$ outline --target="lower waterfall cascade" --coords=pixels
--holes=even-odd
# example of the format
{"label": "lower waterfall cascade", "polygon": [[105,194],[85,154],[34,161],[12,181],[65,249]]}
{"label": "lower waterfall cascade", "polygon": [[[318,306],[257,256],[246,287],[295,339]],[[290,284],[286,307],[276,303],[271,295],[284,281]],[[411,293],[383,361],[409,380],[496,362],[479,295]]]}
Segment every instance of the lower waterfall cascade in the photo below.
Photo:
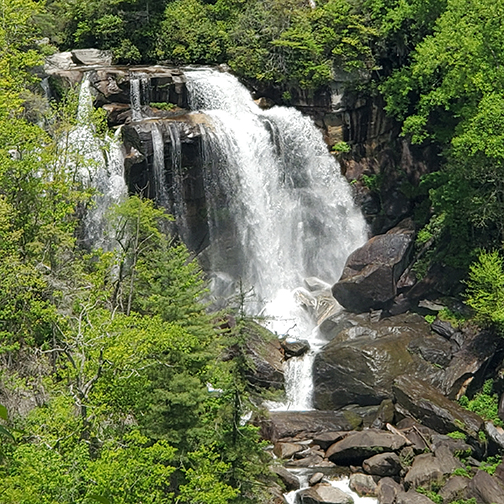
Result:
{"label": "lower waterfall cascade", "polygon": [[[205,115],[208,120],[200,124],[209,238],[207,269],[212,281],[211,290],[215,299],[243,292],[247,302],[243,309],[252,317],[261,316],[265,326],[283,339],[308,341],[310,349],[304,356],[291,358],[285,362],[286,403],[268,405],[273,410],[305,411],[312,409],[312,368],[315,356],[325,343],[317,327],[316,317],[301,306],[324,307],[302,284],[309,277],[330,295],[330,284],[339,278],[348,255],[367,240],[367,230],[364,218],[354,203],[349,185],[341,175],[338,164],[328,151],[321,134],[310,119],[294,109],[279,106],[263,111],[254,103],[248,90],[229,74],[207,68],[185,70],[191,113]],[[87,74],[81,85],[78,125],[70,134],[70,140],[90,163],[82,177],[96,189],[95,204],[85,218],[86,239],[93,247],[103,247],[106,240],[105,213],[112,204],[121,200],[127,193],[124,171],[124,150],[119,140],[120,127],[113,138],[106,138],[107,148],[96,136],[88,118],[93,103]],[[152,172],[157,203],[173,212],[179,225],[186,223],[180,131],[176,122],[161,123],[146,114],[144,105],[148,91],[148,78],[143,74],[133,75],[131,82],[131,108],[133,122],[149,121],[152,146]],[[348,479],[328,480],[331,485],[344,491],[358,504],[375,504],[376,499],[359,497],[348,488]],[[294,503],[298,501],[297,491],[284,494],[285,502]],[[171,169],[171,186],[167,187],[167,162]],[[308,479],[301,474],[301,489],[308,487]],[[164,152],[167,138],[170,144],[170,153]]]}
{"label": "lower waterfall cascade", "polygon": [[306,356],[290,358],[286,364],[287,404],[276,405],[274,409],[307,410],[312,408],[311,395],[312,387],[311,368],[316,351],[324,344],[313,320],[299,305],[297,299],[304,289],[299,289],[306,277],[318,277],[330,283],[338,280],[348,255],[367,240],[367,229],[361,213],[354,203],[349,185],[340,173],[339,165],[329,153],[321,133],[309,118],[294,108],[280,107],[262,110],[254,103],[248,90],[232,75],[212,69],[186,69],[190,108],[205,113],[211,120],[205,128],[205,150],[212,153],[210,163],[205,166],[207,183],[205,189],[209,214],[210,252],[210,271],[218,286],[213,293],[218,297],[223,284],[230,291],[226,283],[233,280],[253,296],[246,309],[249,314],[265,316],[267,328],[283,337],[308,340],[312,349]]}

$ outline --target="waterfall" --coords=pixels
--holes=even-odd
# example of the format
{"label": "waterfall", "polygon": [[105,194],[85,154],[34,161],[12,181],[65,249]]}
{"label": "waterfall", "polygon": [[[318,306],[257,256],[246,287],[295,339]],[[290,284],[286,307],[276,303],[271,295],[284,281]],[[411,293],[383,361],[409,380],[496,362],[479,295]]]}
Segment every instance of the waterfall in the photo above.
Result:
{"label": "waterfall", "polygon": [[[321,134],[310,120],[295,109],[278,107],[263,112],[253,101],[248,91],[233,76],[210,69],[187,69],[186,74],[191,110],[203,110],[212,121],[203,138],[210,144],[203,149],[217,158],[206,166],[212,172],[205,178],[213,184],[206,190],[211,240],[215,247],[210,252],[210,268],[220,284],[229,279],[239,280],[246,293],[253,288],[254,300],[249,304],[248,313],[256,315],[260,313],[272,318],[268,326],[280,335],[311,340],[313,353],[319,346],[314,323],[297,304],[293,293],[306,277],[316,276],[331,284],[339,278],[348,255],[366,241],[366,225],[360,212],[353,202],[349,185],[342,176],[338,164],[329,153]],[[301,398],[288,397],[288,408],[295,409],[310,409],[310,385],[305,387],[298,382],[287,383],[287,390],[308,390]],[[304,381],[311,380],[311,365],[307,363],[308,373],[290,369],[292,358],[286,374],[294,381],[301,375]]]}
{"label": "waterfall", "polygon": [[69,132],[68,137],[64,140],[65,146],[63,163],[66,163],[67,169],[75,170],[84,185],[95,190],[92,203],[84,219],[84,228],[85,240],[89,246],[107,249],[111,243],[106,214],[111,205],[118,202],[128,194],[124,178],[124,156],[122,144],[120,138],[120,128],[113,137],[107,135],[104,139],[100,139],[96,134],[91,118],[93,110],[93,101],[89,78],[89,74],[85,74],[81,84],[77,114],[77,126]]}
{"label": "waterfall", "polygon": [[160,125],[153,122],[151,131],[153,150],[153,171],[155,187],[157,197],[157,201],[160,206],[168,207],[169,203],[169,197],[168,199],[165,171],[164,140],[162,131]]}
{"label": "waterfall", "polygon": [[143,117],[142,106],[150,104],[150,79],[145,73],[139,72],[130,73],[130,102],[132,114],[132,121],[140,121]]}

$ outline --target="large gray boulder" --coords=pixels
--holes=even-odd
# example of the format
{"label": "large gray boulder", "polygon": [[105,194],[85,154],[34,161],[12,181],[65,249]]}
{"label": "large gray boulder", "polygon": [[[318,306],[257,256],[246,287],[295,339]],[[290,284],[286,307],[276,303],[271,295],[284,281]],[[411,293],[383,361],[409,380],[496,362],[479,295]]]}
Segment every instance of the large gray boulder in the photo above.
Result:
{"label": "large gray boulder", "polygon": [[313,487],[299,492],[298,497],[300,504],[353,504],[353,500],[352,497],[341,490],[335,488],[328,484],[320,483]]}
{"label": "large gray boulder", "polygon": [[405,220],[385,234],[373,237],[362,247],[353,252],[348,258],[341,278],[332,288],[333,297],[347,310],[357,313],[383,308],[397,296],[397,283],[408,264],[413,246],[415,232],[411,220]]}
{"label": "large gray boulder", "polygon": [[355,432],[332,445],[326,452],[326,457],[333,462],[339,465],[361,464],[365,460],[376,454],[384,452],[390,452],[399,450],[404,446],[408,444],[408,440],[403,436],[378,430],[369,429],[363,431]]}
{"label": "large gray boulder", "polygon": [[395,378],[402,374],[417,373],[425,377],[442,372],[439,368],[431,366],[421,358],[409,351],[408,346],[414,341],[418,342],[430,337],[430,328],[423,318],[415,314],[407,314],[385,319],[373,324],[362,322],[357,326],[344,330],[322,349],[315,359],[313,369],[314,391],[314,404],[316,408],[324,410],[337,409],[349,404],[370,405],[380,404],[383,400],[393,398],[392,385]]}
{"label": "large gray boulder", "polygon": [[476,414],[462,408],[456,403],[447,398],[431,385],[415,377],[404,375],[395,380],[393,388],[397,403],[396,408],[401,414],[415,418],[423,424],[443,434],[459,430],[476,440],[478,431],[483,427],[483,420]]}
{"label": "large gray boulder", "polygon": [[260,424],[262,437],[275,442],[281,439],[293,439],[291,438],[304,439],[311,438],[314,434],[332,431],[351,431],[354,427],[347,417],[346,412],[336,411],[317,411],[295,412],[286,411],[284,412],[273,412],[268,413],[268,418],[262,419]]}

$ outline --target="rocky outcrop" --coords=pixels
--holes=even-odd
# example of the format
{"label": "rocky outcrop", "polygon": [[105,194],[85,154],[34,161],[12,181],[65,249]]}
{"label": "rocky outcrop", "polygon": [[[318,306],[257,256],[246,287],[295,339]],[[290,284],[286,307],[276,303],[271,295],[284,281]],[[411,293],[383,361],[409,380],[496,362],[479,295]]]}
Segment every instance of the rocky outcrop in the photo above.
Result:
{"label": "rocky outcrop", "polygon": [[332,292],[337,301],[347,310],[355,312],[362,312],[387,307],[397,295],[397,284],[409,261],[414,239],[415,232],[411,221],[406,221],[384,234],[373,237],[362,247],[353,252],[347,260],[341,278],[332,288]]}
{"label": "rocky outcrop", "polygon": [[359,323],[352,327],[342,331],[316,356],[314,364],[314,404],[318,409],[337,409],[352,403],[363,405],[379,404],[385,399],[393,399],[392,385],[395,378],[402,374],[419,372],[425,377],[439,373],[439,368],[431,366],[408,349],[409,343],[421,341],[430,337],[429,326],[422,317],[412,314],[383,319],[377,323],[367,322],[359,319]]}
{"label": "rocky outcrop", "polygon": [[477,415],[462,408],[456,403],[443,396],[437,389],[422,380],[403,375],[395,380],[393,388],[396,399],[396,409],[407,416],[412,416],[417,419],[423,424],[441,433],[446,433],[459,430],[476,440],[478,431],[483,427],[483,420]]}
{"label": "rocky outcrop", "polygon": [[384,452],[391,452],[400,449],[408,443],[408,440],[403,436],[398,435],[382,431],[369,429],[359,432],[352,433],[334,444],[326,451],[326,457],[330,460],[340,465],[360,464],[366,459],[376,454]]}

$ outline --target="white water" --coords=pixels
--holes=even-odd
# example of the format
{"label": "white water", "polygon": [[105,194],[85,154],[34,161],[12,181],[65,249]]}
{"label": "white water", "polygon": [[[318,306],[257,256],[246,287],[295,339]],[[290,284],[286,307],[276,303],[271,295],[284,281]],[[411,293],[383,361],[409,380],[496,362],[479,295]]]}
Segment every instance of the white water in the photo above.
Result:
{"label": "white water", "polygon": [[109,208],[127,195],[127,190],[124,178],[124,155],[120,138],[120,129],[117,130],[114,137],[108,136],[103,140],[98,137],[91,119],[93,108],[93,101],[88,74],[85,74],[81,84],[77,115],[77,125],[69,134],[66,140],[67,148],[71,149],[71,155],[67,162],[67,167],[76,171],[77,175],[85,186],[95,189],[92,204],[88,210],[84,220],[85,236],[87,242],[94,247],[107,249],[112,242],[106,214]]}
{"label": "white water", "polygon": [[231,75],[208,69],[186,70],[191,109],[204,111],[212,120],[212,126],[205,131],[206,150],[214,161],[207,174],[207,205],[211,208],[210,229],[211,243],[223,243],[215,248],[210,258],[212,272],[225,290],[230,288],[224,284],[226,279],[240,280],[243,292],[253,289],[254,297],[247,308],[248,314],[268,316],[268,327],[279,335],[308,340],[313,350],[303,359],[290,359],[287,364],[287,404],[280,407],[295,410],[311,409],[311,368],[316,351],[321,345],[314,323],[296,302],[295,289],[302,285],[303,277],[316,276],[332,284],[338,279],[349,254],[365,242],[367,235],[364,219],[353,202],[349,185],[341,175],[339,166],[329,153],[320,133],[309,119],[295,109],[278,107],[263,112],[253,101],[248,91]]}
{"label": "white water", "polygon": [[136,72],[130,74],[130,102],[132,114],[132,121],[140,121],[143,117],[142,106],[150,104],[149,103],[150,78],[144,73]]}
{"label": "white water", "polygon": [[[377,504],[377,499],[373,497],[360,497],[357,493],[350,489],[349,484],[349,480],[348,476],[343,478],[328,480],[330,485],[341,490],[350,496],[353,500],[354,504]],[[296,496],[300,491],[309,487],[307,477],[299,477],[301,485],[300,490],[290,492],[284,495],[285,501],[289,504],[296,504]]]}

